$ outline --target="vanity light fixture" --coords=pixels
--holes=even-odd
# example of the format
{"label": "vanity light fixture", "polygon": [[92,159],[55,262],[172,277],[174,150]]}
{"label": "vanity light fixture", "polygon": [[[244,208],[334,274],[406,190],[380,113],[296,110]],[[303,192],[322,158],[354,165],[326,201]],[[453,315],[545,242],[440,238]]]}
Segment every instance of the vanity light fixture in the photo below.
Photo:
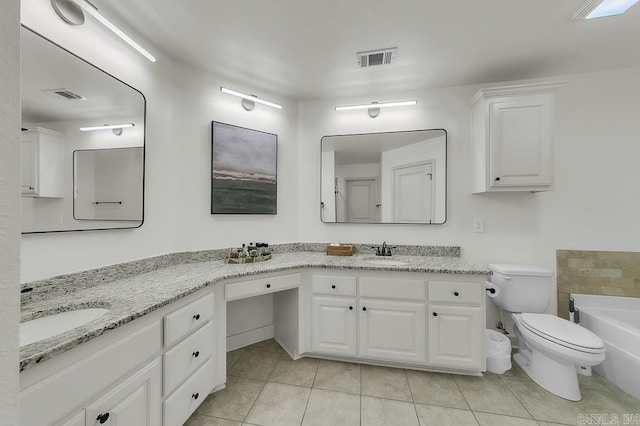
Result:
{"label": "vanity light fixture", "polygon": [[405,106],[411,106],[417,104],[417,100],[411,100],[407,101],[385,102],[380,103],[378,102],[373,102],[370,104],[350,105],[346,106],[336,106],[335,109],[337,111],[346,111],[363,109],[367,109],[370,117],[374,118],[378,116],[380,112],[380,108],[396,107]]}
{"label": "vanity light fixture", "polygon": [[150,53],[134,40],[122,31],[101,14],[100,14],[95,6],[86,0],[51,0],[52,7],[58,16],[66,23],[72,25],[80,25],[84,23],[84,11],[91,16],[123,40],[150,61],[155,63],[158,60]]}
{"label": "vanity light fixture", "polygon": [[134,123],[125,123],[112,125],[107,124],[99,126],[95,126],[83,127],[79,128],[80,131],[91,131],[108,130],[112,130],[113,134],[119,136],[122,134],[122,128],[131,128],[135,126]]}
{"label": "vanity light fixture", "polygon": [[258,98],[256,95],[250,94],[250,95],[235,91],[221,86],[220,91],[224,93],[242,98],[242,105],[245,110],[250,111],[255,107],[255,103],[258,103],[282,110],[283,106],[279,104],[262,99]]}
{"label": "vanity light fixture", "polygon": [[575,19],[591,19],[610,16],[618,15],[623,13],[639,1],[637,0],[590,0],[572,17]]}

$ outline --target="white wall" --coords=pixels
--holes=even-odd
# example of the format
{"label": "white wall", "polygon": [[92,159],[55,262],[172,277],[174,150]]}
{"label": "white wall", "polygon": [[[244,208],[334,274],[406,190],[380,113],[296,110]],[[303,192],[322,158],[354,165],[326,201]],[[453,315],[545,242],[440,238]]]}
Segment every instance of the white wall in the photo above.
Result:
{"label": "white wall", "polygon": [[[257,93],[262,97],[284,104],[282,111],[259,105],[249,113],[240,106],[240,100],[219,91],[221,84],[241,91],[254,92],[254,88],[240,86],[203,71],[175,64],[142,38],[137,38],[158,56],[158,62],[153,64],[131,49],[90,18],[80,27],[69,27],[55,15],[48,0],[22,0],[22,22],[31,28],[141,91],[147,100],[146,129],[145,215],[143,226],[139,229],[26,235],[22,237],[22,282],[176,251],[221,248],[258,240],[274,243],[295,241],[297,231],[297,103],[269,93]],[[278,134],[278,214],[274,216],[235,216],[210,214],[211,120],[224,122]],[[114,22],[135,38],[136,31]]]}
{"label": "white wall", "polygon": [[20,153],[19,130],[20,123],[19,46],[19,1],[3,2],[0,17],[0,94],[0,173],[0,401],[0,422],[4,425],[18,425],[18,394],[19,384],[18,367],[19,359],[18,326],[20,315],[19,280],[20,248]]}
{"label": "white wall", "polygon": [[[559,79],[568,81],[557,94],[554,143],[555,191],[541,193],[509,193],[472,195],[470,117],[467,102],[481,86],[470,86],[375,95],[365,98],[315,100],[300,102],[300,163],[309,166],[300,169],[299,216],[298,239],[302,241],[344,241],[401,244],[460,245],[465,259],[482,264],[494,262],[515,262],[542,265],[555,270],[555,253],[556,249],[611,250],[636,251],[640,250],[640,223],[636,219],[640,204],[640,168],[637,164],[640,157],[640,120],[640,68],[566,76]],[[444,127],[448,133],[448,216],[445,225],[410,225],[324,224],[317,220],[320,139],[324,135],[377,132]],[[418,99],[418,107],[382,111],[378,118],[372,119],[363,111],[335,112],[334,105],[366,103],[374,99],[406,99]],[[472,233],[473,218],[485,219],[485,233]],[[496,310],[489,312],[490,323]]]}

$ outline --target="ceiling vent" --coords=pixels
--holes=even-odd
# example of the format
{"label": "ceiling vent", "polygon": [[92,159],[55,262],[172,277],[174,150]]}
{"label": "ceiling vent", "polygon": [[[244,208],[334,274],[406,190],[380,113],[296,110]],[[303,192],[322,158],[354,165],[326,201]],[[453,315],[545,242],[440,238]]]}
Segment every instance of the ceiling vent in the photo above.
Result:
{"label": "ceiling vent", "polygon": [[397,47],[382,49],[360,52],[357,53],[357,62],[360,68],[362,68],[380,65],[387,65],[393,63],[395,60],[397,51]]}
{"label": "ceiling vent", "polygon": [[63,88],[59,88],[57,89],[53,89],[43,90],[43,92],[49,93],[56,96],[69,100],[86,100],[86,98],[70,90]]}

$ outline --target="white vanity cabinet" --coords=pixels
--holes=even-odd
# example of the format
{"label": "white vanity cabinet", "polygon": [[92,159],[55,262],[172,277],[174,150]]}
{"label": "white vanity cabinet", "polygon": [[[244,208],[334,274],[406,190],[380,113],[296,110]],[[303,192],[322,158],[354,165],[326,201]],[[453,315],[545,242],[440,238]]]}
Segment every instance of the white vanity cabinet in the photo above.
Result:
{"label": "white vanity cabinet", "polygon": [[21,191],[23,196],[36,197],[64,198],[63,182],[64,178],[63,170],[64,166],[64,143],[63,134],[47,129],[37,127],[32,129],[21,132]]}
{"label": "white vanity cabinet", "polygon": [[554,102],[555,94],[562,83],[544,83],[482,89],[471,99],[473,154],[473,193],[508,191],[544,191],[552,189],[552,153]]}
{"label": "white vanity cabinet", "polygon": [[478,371],[484,369],[483,360],[484,328],[484,308],[483,304],[484,296],[483,289],[480,284],[469,282],[441,281],[428,281],[429,300],[428,315],[429,320],[428,337],[428,361],[430,365],[436,366]]}

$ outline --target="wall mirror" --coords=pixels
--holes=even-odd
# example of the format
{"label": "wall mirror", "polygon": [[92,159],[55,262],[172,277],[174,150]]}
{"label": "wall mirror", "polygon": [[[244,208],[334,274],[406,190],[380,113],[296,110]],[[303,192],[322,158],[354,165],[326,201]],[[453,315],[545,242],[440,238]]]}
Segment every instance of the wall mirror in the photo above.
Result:
{"label": "wall mirror", "polygon": [[446,171],[447,133],[442,128],[425,130],[331,136],[324,136],[321,141],[321,220],[326,223],[404,223],[441,224],[446,221]]}
{"label": "wall mirror", "polygon": [[22,119],[21,146],[22,232],[27,233],[132,228],[140,227],[143,223],[144,183],[145,110],[145,99],[142,93],[23,26],[21,32],[21,85]]}

